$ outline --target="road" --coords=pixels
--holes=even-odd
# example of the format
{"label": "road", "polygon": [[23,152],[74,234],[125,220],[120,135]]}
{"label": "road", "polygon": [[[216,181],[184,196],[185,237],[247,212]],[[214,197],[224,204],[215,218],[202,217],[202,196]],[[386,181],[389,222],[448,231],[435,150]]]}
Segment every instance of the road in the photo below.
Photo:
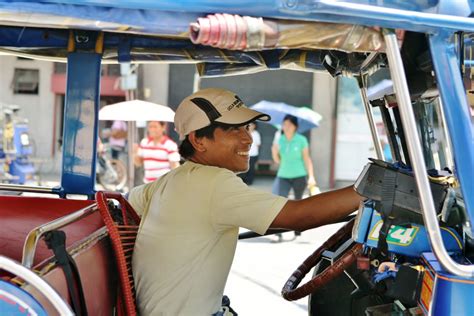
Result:
{"label": "road", "polygon": [[268,236],[239,241],[232,268],[228,280],[225,292],[231,300],[231,306],[242,316],[266,315],[279,316],[307,316],[307,297],[293,302],[285,301],[280,295],[281,288],[295,269],[341,226],[341,224],[334,224],[304,232],[298,239],[289,242],[293,237],[293,233],[284,233],[284,239],[288,240],[278,243],[271,242],[276,238]]}

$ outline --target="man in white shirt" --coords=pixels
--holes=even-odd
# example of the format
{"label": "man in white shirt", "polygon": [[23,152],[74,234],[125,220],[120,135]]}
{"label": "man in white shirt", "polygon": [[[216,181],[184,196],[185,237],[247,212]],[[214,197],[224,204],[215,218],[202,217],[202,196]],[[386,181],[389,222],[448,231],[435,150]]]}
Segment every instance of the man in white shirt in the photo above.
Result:
{"label": "man in white shirt", "polygon": [[255,172],[256,164],[258,160],[259,156],[259,148],[261,145],[261,137],[259,132],[257,131],[255,122],[249,123],[249,131],[251,134],[253,142],[250,148],[249,155],[250,156],[249,163],[249,167],[247,172],[238,174],[240,178],[241,177],[245,184],[252,185],[255,177]]}
{"label": "man in white shirt", "polygon": [[299,201],[290,201],[285,198],[249,187],[235,174],[247,171],[249,164],[249,151],[253,141],[247,125],[256,120],[270,120],[270,116],[247,108],[238,96],[227,90],[210,88],[196,92],[182,101],[175,114],[175,126],[182,142],[179,149],[181,155],[187,162],[163,176],[159,180],[133,189],[129,195],[130,202],[142,218],[133,256],[133,272],[136,284],[138,309],[141,315],[236,315],[221,307],[221,300],[234,255],[240,226],[263,234],[270,228],[283,228],[301,231],[340,220],[357,209],[361,199],[351,187],[325,193]]}

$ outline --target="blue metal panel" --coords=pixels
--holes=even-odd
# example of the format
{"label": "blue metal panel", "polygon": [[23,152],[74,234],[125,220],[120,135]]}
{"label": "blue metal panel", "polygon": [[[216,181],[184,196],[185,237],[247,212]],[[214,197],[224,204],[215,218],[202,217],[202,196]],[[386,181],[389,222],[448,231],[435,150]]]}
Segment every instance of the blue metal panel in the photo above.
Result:
{"label": "blue metal panel", "polygon": [[27,180],[32,180],[36,171],[33,164],[26,159],[20,158],[18,157],[11,163],[9,172],[14,176],[18,177],[18,180],[14,179],[13,178],[12,183],[25,184]]}
{"label": "blue metal panel", "polygon": [[[63,48],[67,47],[69,38],[69,30],[63,29],[43,29],[6,26],[0,26],[0,46],[31,48],[44,48],[58,47]],[[143,35],[135,35],[132,37],[122,34],[107,33],[104,37],[104,47],[111,48],[119,47],[125,39],[130,42],[130,47],[146,47],[176,49],[194,49],[199,46],[203,51],[206,47],[194,45],[190,40],[157,38]]]}
{"label": "blue metal panel", "polygon": [[[430,47],[434,66],[437,76],[437,83],[441,94],[442,104],[445,114],[451,140],[456,168],[455,173],[461,184],[461,188],[467,212],[472,223],[474,220],[474,133],[471,123],[468,103],[459,67],[459,60],[450,33],[441,31],[439,34],[430,36]],[[471,233],[474,234],[474,226],[471,224]]]}
{"label": "blue metal panel", "polygon": [[[63,1],[25,2],[0,0],[0,12],[10,16],[13,20],[22,21],[26,24],[35,25],[48,24],[50,28],[52,19],[62,27],[69,27],[93,30],[129,30],[133,32],[172,34],[179,34],[187,29],[190,21],[214,11],[245,15],[341,23],[340,22],[403,29],[422,32],[436,32],[437,29],[474,31],[474,21],[466,17],[472,10],[472,0],[459,0],[454,2],[447,0],[425,0],[411,1],[389,0],[381,1],[364,0],[340,1],[318,0],[263,0],[255,1],[243,0],[215,1],[211,0],[161,1],[116,1],[112,0],[96,1],[77,1],[73,0]],[[27,13],[37,13],[41,15],[32,15]],[[447,14],[457,14],[457,17]],[[59,17],[60,21],[55,20]]]}
{"label": "blue metal panel", "polygon": [[121,1],[114,1],[110,7],[96,6],[91,3],[80,5],[74,1],[67,4],[59,4],[35,2],[20,2],[0,1],[0,21],[2,21],[1,14],[8,15],[8,21],[15,21],[15,25],[19,25],[37,27],[43,25],[47,28],[66,28],[73,28],[87,30],[117,31],[124,33],[126,29],[134,33],[151,33],[167,35],[177,35],[187,31],[189,27],[189,23],[194,21],[200,16],[207,15],[205,9],[201,7],[202,13],[194,13],[184,6],[177,12],[173,12],[157,10],[157,6],[160,6],[158,1],[154,1],[155,5],[151,5],[142,9],[133,8],[129,9],[120,6]]}
{"label": "blue metal panel", "polygon": [[471,279],[460,278],[456,276],[450,275],[443,271],[439,263],[432,252],[423,254],[424,261],[428,264],[427,268],[429,269],[436,279],[431,298],[431,311],[430,315],[437,316],[456,315],[473,315],[474,281]]}
{"label": "blue metal panel", "polygon": [[370,224],[372,217],[374,211],[372,206],[373,202],[366,202],[364,207],[361,209],[357,215],[357,219],[352,232],[352,239],[356,242],[365,244],[366,240],[367,240],[367,236],[370,231]]}
{"label": "blue metal panel", "polygon": [[[14,133],[13,140],[16,151],[16,155],[19,156],[25,156],[32,155],[33,153],[33,148],[31,144],[29,142],[30,142],[29,137],[29,129],[27,124],[25,123],[19,123],[14,125]],[[24,143],[24,138],[26,134],[26,136],[28,140],[27,144]]]}
{"label": "blue metal panel", "polygon": [[45,36],[44,29],[40,29],[30,28],[26,29],[22,27],[2,26],[0,29],[0,46],[23,47],[66,47],[68,42],[69,30],[48,30],[48,36]]}
{"label": "blue metal panel", "polygon": [[[227,1],[205,0],[189,0],[167,1],[162,0],[158,1],[154,0],[123,0],[119,1],[109,0],[47,0],[45,1],[37,1],[35,2],[49,3],[85,5],[91,5],[96,6],[141,9],[148,9],[175,10],[185,8],[189,12],[198,10],[202,10],[214,8],[221,8],[234,9],[254,7],[257,9],[272,5],[276,7],[279,1],[269,0],[259,0],[258,2],[250,0],[231,0]],[[417,11],[431,11],[440,3],[447,0],[413,0],[409,1],[391,0],[332,0],[332,2],[342,2],[356,4],[362,4]],[[301,3],[314,3],[323,1],[305,1],[291,0],[286,2],[288,7]],[[455,7],[467,1],[457,0],[453,6]],[[22,2],[25,0],[15,1],[8,2]]]}
{"label": "blue metal panel", "polygon": [[[46,312],[39,302],[29,293],[21,288],[16,286],[11,283],[6,281],[0,280],[0,292],[4,295],[0,295],[0,310],[2,315],[16,316],[29,315],[45,316],[48,314]],[[3,293],[8,293],[8,297],[4,294]]]}
{"label": "blue metal panel", "polygon": [[61,184],[64,194],[81,194],[92,195],[94,192],[96,167],[96,146],[98,127],[98,117],[101,61],[101,55],[94,53],[72,53],[68,55],[67,84],[64,119],[62,175]]}
{"label": "blue metal panel", "polygon": [[[402,233],[405,240],[402,242],[395,242],[391,236],[397,236],[397,230],[406,232],[405,228],[397,226],[392,226],[392,228],[387,239],[388,249],[391,252],[412,257],[419,257],[424,252],[429,252],[431,249],[428,239],[426,228],[422,225],[412,223],[410,228],[411,234]],[[373,211],[371,221],[366,234],[365,244],[370,247],[377,247],[378,241],[378,233],[382,225],[382,220],[379,212]],[[442,228],[441,233],[446,249],[450,252],[459,253],[462,249],[462,240],[455,230],[449,228]],[[365,241],[357,241],[361,243]]]}

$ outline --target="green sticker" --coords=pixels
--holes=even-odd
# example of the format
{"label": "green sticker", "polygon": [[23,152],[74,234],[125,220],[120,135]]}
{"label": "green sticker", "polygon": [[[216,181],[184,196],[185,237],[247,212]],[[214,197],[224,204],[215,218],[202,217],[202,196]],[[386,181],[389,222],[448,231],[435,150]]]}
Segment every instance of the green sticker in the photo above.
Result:
{"label": "green sticker", "polygon": [[[411,244],[415,237],[420,227],[414,226],[408,228],[400,226],[394,226],[392,225],[390,229],[389,233],[387,237],[387,243],[394,244],[402,246],[407,246]],[[374,240],[378,240],[379,236],[379,233],[383,223],[381,219],[375,225],[369,235],[369,239]]]}

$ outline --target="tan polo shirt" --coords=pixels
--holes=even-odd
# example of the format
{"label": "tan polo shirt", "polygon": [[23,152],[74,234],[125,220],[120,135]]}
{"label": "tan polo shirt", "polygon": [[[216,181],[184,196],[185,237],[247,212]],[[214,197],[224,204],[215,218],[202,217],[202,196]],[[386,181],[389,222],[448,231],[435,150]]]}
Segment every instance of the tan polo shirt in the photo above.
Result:
{"label": "tan polo shirt", "polygon": [[221,300],[234,255],[240,226],[261,234],[265,233],[276,216],[287,202],[286,198],[273,195],[247,186],[232,172],[226,169],[201,165],[191,162],[185,164],[171,171],[155,182],[140,186],[132,190],[129,197],[130,202],[137,212],[142,215],[142,223],[135,247],[133,258],[133,271],[136,285],[139,310],[141,315],[164,315],[168,316],[187,315],[210,315],[220,310]]}

